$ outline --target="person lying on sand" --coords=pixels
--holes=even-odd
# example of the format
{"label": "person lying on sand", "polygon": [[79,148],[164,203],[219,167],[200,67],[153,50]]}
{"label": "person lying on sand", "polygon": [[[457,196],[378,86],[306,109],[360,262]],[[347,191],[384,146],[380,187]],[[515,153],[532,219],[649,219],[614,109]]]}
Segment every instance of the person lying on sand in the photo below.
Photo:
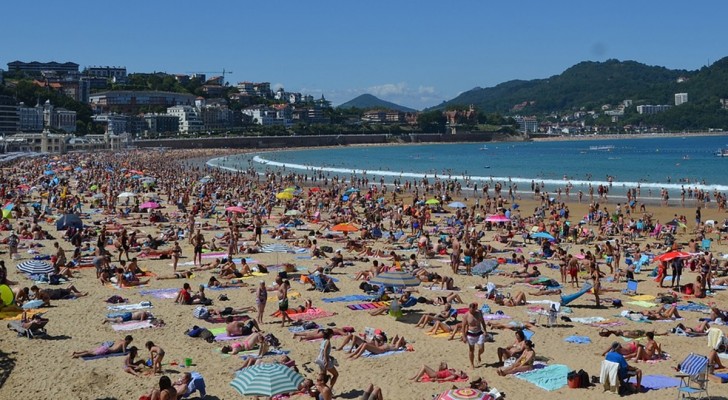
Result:
{"label": "person lying on sand", "polygon": [[[295,332],[293,335],[294,340],[296,338],[300,341],[309,341],[314,340],[323,339],[324,335],[324,329],[318,329],[316,330],[311,330],[299,332]],[[338,336],[345,336],[354,333],[354,328],[350,327],[346,327],[342,328],[331,328],[333,335]]]}
{"label": "person lying on sand", "polygon": [[221,352],[224,354],[230,354],[234,355],[239,353],[245,351],[251,350],[260,345],[260,350],[258,356],[262,356],[267,352],[268,348],[263,335],[259,332],[256,332],[249,335],[244,341],[240,342],[233,342],[229,345],[226,345],[221,348]]}
{"label": "person lying on sand", "polygon": [[119,323],[131,321],[141,321],[150,319],[154,319],[153,314],[147,311],[141,310],[143,311],[126,312],[120,313],[116,313],[108,314],[106,318],[103,320],[102,324],[111,323]]}
{"label": "person lying on sand", "polygon": [[409,379],[416,382],[421,382],[424,376],[428,376],[431,382],[446,382],[461,379],[467,379],[467,374],[463,371],[448,368],[447,363],[441,362],[437,370],[435,370],[427,365],[423,365],[416,375]]}
{"label": "person lying on sand", "polygon": [[525,305],[527,304],[527,300],[525,295],[522,291],[518,291],[513,297],[496,297],[495,301],[498,305],[511,307]]}
{"label": "person lying on sand", "polygon": [[366,343],[362,344],[351,354],[348,357],[352,359],[356,359],[362,356],[365,351],[368,351],[373,354],[381,354],[392,351],[395,351],[406,346],[407,343],[404,337],[395,336],[392,340],[391,344],[381,341],[381,336],[375,336],[372,343]]}
{"label": "person lying on sand", "polygon": [[507,329],[513,330],[532,329],[536,327],[536,325],[532,323],[528,322],[523,323],[523,322],[512,320],[506,323],[491,321],[487,321],[486,325],[494,329],[498,329],[502,330]]}
{"label": "person lying on sand", "polygon": [[[645,337],[648,331],[642,330],[610,330],[603,327],[599,332],[600,337],[608,337],[612,335],[624,337],[634,339]],[[658,336],[664,336],[670,334],[667,332],[660,332],[650,331],[653,335]]]}
{"label": "person lying on sand", "polygon": [[246,336],[251,334],[255,331],[256,332],[260,332],[261,330],[257,323],[253,318],[245,322],[239,321],[234,321],[234,316],[228,316],[226,321],[227,323],[226,330],[227,336]]}
{"label": "person lying on sand", "polygon": [[43,301],[43,306],[47,307],[50,306],[50,301],[55,300],[68,299],[86,296],[89,294],[87,293],[83,293],[79,291],[72,285],[66,288],[50,289],[45,289],[41,290],[34,284],[29,290],[34,294],[35,299]]}
{"label": "person lying on sand", "polygon": [[245,314],[249,312],[254,312],[258,310],[253,306],[241,308],[226,307],[221,309],[215,309],[209,308],[207,309],[210,317],[218,317],[218,318],[230,316],[241,315]]}
{"label": "person lying on sand", "polygon": [[171,275],[159,275],[155,278],[158,280],[181,279],[187,279],[192,278],[193,274],[191,270],[189,271],[182,271],[176,272]]}
{"label": "person lying on sand", "polygon": [[72,352],[72,358],[77,358],[87,356],[97,356],[109,354],[120,353],[125,353],[127,350],[127,348],[133,340],[132,335],[128,335],[122,340],[110,341],[104,342],[98,347],[91,350]]}

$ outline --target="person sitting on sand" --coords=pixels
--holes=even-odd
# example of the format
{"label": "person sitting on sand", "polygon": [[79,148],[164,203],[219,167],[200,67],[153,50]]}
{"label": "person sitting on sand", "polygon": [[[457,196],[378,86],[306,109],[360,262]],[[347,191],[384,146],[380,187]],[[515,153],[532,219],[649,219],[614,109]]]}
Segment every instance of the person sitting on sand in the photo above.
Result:
{"label": "person sitting on sand", "polygon": [[[116,268],[115,279],[115,283],[122,287],[128,287],[144,285],[149,283],[149,280],[142,281],[137,278],[135,274],[131,273],[125,273],[123,268]],[[114,280],[112,277],[112,283]]]}
{"label": "person sitting on sand", "polygon": [[[300,341],[310,341],[314,340],[323,339],[325,333],[323,329],[319,329],[315,330],[310,330],[293,333],[293,338],[296,338]],[[350,327],[345,327],[343,328],[331,328],[333,336],[345,336],[354,333],[354,328]]]}
{"label": "person sitting on sand", "polygon": [[43,306],[47,307],[50,306],[50,301],[53,300],[69,299],[86,296],[89,294],[87,293],[83,293],[79,291],[72,285],[66,288],[50,289],[45,289],[41,290],[34,284],[30,289],[34,296],[34,299],[43,301]]}
{"label": "person sitting on sand", "polygon": [[458,293],[453,292],[445,296],[438,296],[431,300],[423,297],[422,296],[418,298],[418,302],[433,305],[458,304],[464,304],[464,302]]}
{"label": "person sitting on sand", "polygon": [[250,319],[245,322],[239,321],[235,321],[233,316],[228,316],[226,320],[227,325],[226,328],[226,332],[228,336],[246,336],[251,334],[254,332],[259,332],[261,331],[258,324],[254,319]]}
{"label": "person sitting on sand", "polygon": [[159,275],[155,278],[158,280],[181,279],[188,279],[192,278],[193,274],[191,270],[189,271],[181,271],[175,272],[171,275]]}
{"label": "person sitting on sand", "polygon": [[677,305],[673,303],[670,307],[666,308],[660,307],[660,310],[650,310],[642,311],[641,314],[645,316],[649,320],[658,320],[677,319],[681,318],[677,310]]}
{"label": "person sitting on sand", "polygon": [[176,297],[174,302],[177,304],[183,304],[187,305],[192,304],[192,300],[191,287],[189,283],[185,282],[182,288],[178,293],[177,297]]}
{"label": "person sitting on sand", "polygon": [[268,348],[263,335],[259,332],[254,332],[247,337],[244,341],[240,342],[234,342],[229,345],[222,346],[221,352],[224,354],[230,354],[234,355],[242,352],[251,350],[260,345],[260,350],[258,356],[262,356],[267,352]]}
{"label": "person sitting on sand", "polygon": [[436,321],[444,321],[450,318],[450,314],[453,306],[449,303],[445,303],[443,310],[436,314],[432,313],[428,313],[423,315],[415,326],[415,327],[419,328],[423,328],[428,325]]}
{"label": "person sitting on sand", "polygon": [[383,396],[382,393],[381,388],[373,385],[374,384],[369,384],[367,388],[360,397],[360,400],[383,400]]}
{"label": "person sitting on sand", "polygon": [[141,321],[151,319],[155,319],[151,312],[146,311],[142,310],[140,311],[128,312],[108,314],[102,323],[102,324],[111,323],[119,323],[131,321]]}
{"label": "person sitting on sand", "polygon": [[513,297],[507,296],[509,297],[496,297],[495,301],[498,305],[511,307],[524,305],[528,303],[525,295],[522,291],[518,291]]}
{"label": "person sitting on sand", "polygon": [[184,398],[189,388],[189,384],[192,380],[191,373],[185,372],[179,379],[173,383],[173,387],[177,394],[177,400]]}
{"label": "person sitting on sand", "polygon": [[503,368],[499,368],[497,372],[499,376],[504,376],[515,373],[529,371],[533,369],[536,355],[533,344],[529,339],[524,342],[525,347],[522,353],[511,366]]}
{"label": "person sitting on sand", "polygon": [[138,354],[138,350],[135,346],[131,346],[128,350],[128,353],[124,360],[123,370],[128,373],[135,376],[139,376],[144,364],[144,360],[135,360]]}
{"label": "person sitting on sand", "polygon": [[627,361],[620,351],[621,345],[619,342],[614,342],[611,347],[611,349],[606,355],[605,360],[619,364],[618,371],[618,377],[620,381],[625,381],[631,376],[636,376],[636,384],[635,389],[639,392],[641,387],[642,375],[642,371],[635,367],[628,365]]}
{"label": "person sitting on sand", "polygon": [[177,393],[172,384],[171,379],[167,376],[162,376],[159,380],[159,387],[152,390],[148,395],[140,397],[140,400],[177,400]]}
{"label": "person sitting on sand", "polygon": [[99,356],[104,355],[118,353],[125,353],[127,350],[127,348],[133,340],[132,335],[128,335],[122,340],[110,341],[104,342],[98,347],[92,350],[81,351],[73,352],[72,358],[87,357]]}
{"label": "person sitting on sand", "polygon": [[515,330],[515,334],[516,340],[512,345],[508,347],[498,347],[497,352],[499,361],[498,362],[499,365],[503,365],[503,360],[513,357],[518,357],[522,354],[525,349],[525,343],[526,339],[523,330]]}
{"label": "person sitting on sand", "polygon": [[448,368],[447,363],[441,362],[437,370],[435,370],[427,365],[423,365],[416,375],[409,379],[416,382],[421,382],[424,376],[428,376],[431,382],[445,382],[463,379],[467,379],[467,375],[464,371],[460,371]]}
{"label": "person sitting on sand", "polygon": [[352,352],[361,345],[367,343],[374,343],[375,338],[383,342],[387,342],[387,338],[385,333],[381,329],[376,329],[372,338],[368,340],[361,336],[350,333],[345,336],[343,341],[337,350],[342,351],[350,342],[351,346],[347,352],[350,353]]}
{"label": "person sitting on sand", "polygon": [[642,361],[646,361],[658,359],[663,355],[660,344],[654,340],[655,332],[648,332],[644,335],[647,337],[647,341],[644,346],[638,348],[633,360],[636,362]]}
{"label": "person sitting on sand", "polygon": [[694,328],[690,327],[686,327],[684,324],[680,323],[674,328],[670,332],[680,334],[691,336],[706,336],[709,328],[710,330],[710,321],[702,321]]}
{"label": "person sitting on sand", "polygon": [[392,351],[395,351],[406,346],[407,343],[404,337],[395,336],[392,340],[391,344],[382,341],[380,336],[375,336],[372,343],[365,343],[359,346],[348,358],[356,359],[362,356],[365,351],[368,351],[373,354],[381,354]]}

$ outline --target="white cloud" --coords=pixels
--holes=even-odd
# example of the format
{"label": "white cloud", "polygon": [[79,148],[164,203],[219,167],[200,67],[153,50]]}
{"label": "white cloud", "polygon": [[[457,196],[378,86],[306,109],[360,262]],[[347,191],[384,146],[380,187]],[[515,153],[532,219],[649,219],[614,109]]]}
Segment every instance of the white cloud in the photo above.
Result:
{"label": "white cloud", "polygon": [[272,86],[272,90],[274,91],[278,91],[277,90],[284,87],[282,83],[274,83]]}
{"label": "white cloud", "polygon": [[388,83],[380,85],[371,86],[367,88],[367,92],[377,97],[381,96],[402,95],[410,91],[406,83],[402,82],[400,83]]}
{"label": "white cloud", "polygon": [[418,91],[419,94],[434,94],[435,92],[435,88],[432,86],[419,86]]}

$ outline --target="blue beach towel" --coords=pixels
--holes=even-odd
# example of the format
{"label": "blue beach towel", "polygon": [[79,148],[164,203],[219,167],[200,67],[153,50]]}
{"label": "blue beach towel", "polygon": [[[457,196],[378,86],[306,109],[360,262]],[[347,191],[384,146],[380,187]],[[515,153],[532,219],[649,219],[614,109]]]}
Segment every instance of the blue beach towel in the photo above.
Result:
{"label": "blue beach towel", "polygon": [[586,336],[580,336],[575,335],[567,337],[563,340],[570,343],[585,344],[590,344],[591,342],[590,338]]}
{"label": "blue beach towel", "polygon": [[85,361],[95,360],[100,359],[113,357],[124,356],[128,354],[129,353],[122,353],[119,352],[115,353],[111,353],[99,355],[89,356],[85,356],[79,357]]}
{"label": "blue beach towel", "polygon": [[545,390],[550,391],[557,390],[567,385],[567,375],[569,372],[569,366],[556,364],[554,365],[549,365],[544,368],[521,373],[514,375],[518,378],[533,384]]}
{"label": "blue beach towel", "polygon": [[372,301],[374,298],[374,296],[366,295],[348,295],[344,296],[329,298],[323,298],[322,301],[326,303],[342,302],[355,301]]}
{"label": "blue beach towel", "polygon": [[[641,386],[649,390],[656,390],[675,387],[678,387],[680,383],[680,379],[675,378],[662,375],[645,375],[642,379]],[[630,383],[636,383],[636,379],[634,377],[630,379]]]}

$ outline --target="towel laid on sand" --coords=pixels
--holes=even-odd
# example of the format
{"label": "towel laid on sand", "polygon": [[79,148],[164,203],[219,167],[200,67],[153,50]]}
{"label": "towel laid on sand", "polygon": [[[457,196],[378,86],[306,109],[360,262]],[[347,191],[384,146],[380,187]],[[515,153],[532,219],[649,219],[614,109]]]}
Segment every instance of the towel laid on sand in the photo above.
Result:
{"label": "towel laid on sand", "polygon": [[150,302],[142,302],[134,304],[123,304],[107,306],[107,309],[113,311],[130,311],[146,309],[153,308],[152,303]]}
{"label": "towel laid on sand", "polygon": [[348,296],[343,296],[331,298],[323,298],[322,301],[326,303],[342,302],[355,301],[370,301],[375,297],[368,295],[346,295]]}
{"label": "towel laid on sand", "polygon": [[652,302],[646,301],[629,301],[625,303],[628,304],[646,308],[649,308],[657,306],[657,304]]}
{"label": "towel laid on sand", "polygon": [[146,320],[144,321],[130,321],[122,323],[114,324],[111,325],[114,331],[128,331],[155,327],[150,321]]}
{"label": "towel laid on sand", "polygon": [[584,344],[590,344],[591,342],[590,338],[586,336],[581,336],[573,335],[564,339],[564,341],[571,343]]}
{"label": "towel laid on sand", "polygon": [[[641,386],[649,390],[656,390],[670,388],[674,387],[678,387],[680,383],[680,379],[675,378],[662,375],[646,375],[642,377]],[[636,378],[632,377],[630,380],[631,383],[636,384]]]}
{"label": "towel laid on sand", "polygon": [[292,319],[302,321],[309,321],[317,319],[322,318],[328,317],[336,315],[336,313],[327,311],[321,309],[315,308],[311,308],[305,312],[291,315],[290,316]]}
{"label": "towel laid on sand", "polygon": [[677,310],[680,311],[687,311],[700,312],[711,309],[710,308],[710,307],[706,305],[698,303],[694,303],[690,302],[691,303],[677,305]]}
{"label": "towel laid on sand", "polygon": [[349,305],[346,307],[352,310],[370,310],[389,306],[390,302],[375,302],[371,303],[362,303],[353,305]]}
{"label": "towel laid on sand", "polygon": [[554,365],[549,365],[541,369],[537,369],[514,375],[519,379],[521,379],[533,384],[545,390],[550,391],[558,390],[562,387],[567,385],[567,375],[569,372],[569,368],[565,365],[556,364]]}
{"label": "towel laid on sand", "polygon": [[140,290],[139,293],[140,295],[145,296],[149,295],[156,298],[163,299],[175,299],[180,289],[176,288],[168,288],[164,289],[156,289]]}
{"label": "towel laid on sand", "polygon": [[85,356],[79,357],[85,361],[95,360],[100,359],[113,357],[124,356],[128,354],[126,353],[116,352],[118,353],[110,353],[99,355],[89,356]]}

